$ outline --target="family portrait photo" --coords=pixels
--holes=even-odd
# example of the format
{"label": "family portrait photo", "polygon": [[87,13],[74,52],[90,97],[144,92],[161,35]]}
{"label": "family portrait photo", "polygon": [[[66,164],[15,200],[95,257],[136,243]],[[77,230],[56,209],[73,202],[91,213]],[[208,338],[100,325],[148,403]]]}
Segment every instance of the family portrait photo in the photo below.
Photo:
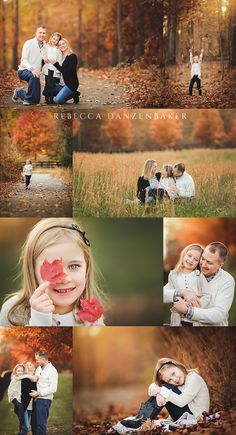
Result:
{"label": "family portrait photo", "polygon": [[53,119],[50,113],[32,110],[25,111],[19,110],[12,111],[1,109],[0,114],[1,131],[0,136],[1,144],[0,149],[2,158],[0,164],[0,217],[20,216],[71,216],[72,210],[72,140],[71,123],[61,122]]}
{"label": "family portrait photo", "polygon": [[209,3],[203,0],[165,0],[110,0],[70,0],[68,9],[54,0],[41,4],[30,0],[26,2],[22,0],[3,0],[1,4],[0,15],[1,31],[0,66],[2,87],[0,93],[2,107],[32,106],[39,105],[45,108],[52,105],[64,105],[69,103],[71,108],[78,107],[84,109],[111,107],[150,108],[174,107],[229,108],[234,107],[236,75],[236,40],[235,36],[236,8],[234,0],[214,0]]}
{"label": "family portrait photo", "polygon": [[72,402],[73,398],[72,381],[72,333],[69,327],[62,330],[42,328],[0,328],[0,396],[1,418],[1,431],[2,435],[15,434],[25,435],[36,434],[47,435],[56,433],[63,435],[71,432],[72,418]]}
{"label": "family portrait photo", "polygon": [[236,344],[234,330],[230,328],[202,328],[194,329],[155,327],[147,328],[96,328],[76,329],[73,339],[74,347],[74,356],[73,365],[75,376],[73,406],[74,410],[73,433],[83,435],[145,433],[149,434],[166,433],[193,433],[197,435],[204,433],[220,434],[223,428],[233,434],[236,426],[234,357]]}
{"label": "family portrait photo", "polygon": [[228,110],[208,109],[183,111],[166,109],[153,111],[128,111],[123,109],[110,112],[108,118],[103,113],[91,120],[73,121],[74,143],[73,166],[74,170],[73,189],[73,216],[122,217],[148,217],[235,216],[236,198],[235,192],[236,142],[236,109]]}
{"label": "family portrait photo", "polygon": [[194,218],[196,219],[177,219],[173,222],[169,219],[164,219],[164,277],[163,300],[165,306],[164,325],[188,327],[195,326],[236,326],[235,275],[235,249],[236,243],[235,234],[235,220],[230,218],[210,219]]}
{"label": "family portrait photo", "polygon": [[[14,218],[8,219],[2,218],[0,222],[0,237],[1,255],[0,268],[2,279],[0,291],[0,326],[82,326],[105,325],[110,326],[163,325],[162,297],[163,279],[162,267],[163,261],[162,234],[162,221],[156,220],[114,219],[110,220],[93,218],[76,220],[71,218]],[[145,270],[149,269],[148,276]]]}

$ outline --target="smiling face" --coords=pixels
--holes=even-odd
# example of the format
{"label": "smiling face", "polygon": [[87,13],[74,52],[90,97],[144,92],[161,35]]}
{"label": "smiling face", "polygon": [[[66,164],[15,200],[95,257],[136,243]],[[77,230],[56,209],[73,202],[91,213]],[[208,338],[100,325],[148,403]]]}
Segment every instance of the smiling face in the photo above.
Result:
{"label": "smiling face", "polygon": [[162,376],[162,382],[167,383],[173,385],[180,386],[184,384],[185,380],[185,373],[178,367],[173,365],[164,369]]}
{"label": "smiling face", "polygon": [[59,38],[60,40],[59,36],[55,35],[52,36],[50,41],[53,46],[57,46],[59,42]]}
{"label": "smiling face", "polygon": [[60,49],[62,53],[64,53],[68,51],[68,46],[65,40],[63,39],[61,39],[58,44],[59,48]]}
{"label": "smiling face", "polygon": [[22,366],[18,366],[15,371],[16,376],[22,376],[24,373],[24,368]]}
{"label": "smiling face", "polygon": [[193,249],[189,249],[184,256],[183,259],[182,264],[183,262],[183,271],[190,272],[194,270],[195,270],[199,263],[201,255],[201,253],[199,250]]}
{"label": "smiling face", "polygon": [[48,359],[45,358],[36,354],[35,357],[36,364],[42,367],[46,366],[48,363]]}
{"label": "smiling face", "polygon": [[40,273],[40,268],[45,259],[50,263],[57,259],[61,259],[63,266],[63,271],[65,275],[54,285],[49,287],[48,295],[52,300],[55,307],[55,313],[59,313],[61,314],[69,312],[72,310],[76,302],[84,292],[86,281],[86,271],[87,267],[83,251],[76,242],[65,240],[67,239],[62,239],[61,243],[55,244],[44,249],[40,255],[36,258],[35,270],[37,281],[39,285],[43,283]]}
{"label": "smiling face", "polygon": [[218,271],[221,266],[223,266],[223,262],[220,257],[218,251],[214,253],[210,252],[209,248],[207,247],[206,247],[202,255],[200,262],[200,269],[203,274],[207,277],[211,276],[212,275]]}
{"label": "smiling face", "polygon": [[157,164],[155,161],[152,166],[152,167],[151,171],[153,175],[156,174],[157,170]]}
{"label": "smiling face", "polygon": [[43,42],[45,40],[46,36],[46,29],[41,27],[39,27],[36,31],[36,37],[39,42]]}
{"label": "smiling face", "polygon": [[193,60],[195,64],[196,63],[199,63],[199,57],[198,56],[194,56]]}

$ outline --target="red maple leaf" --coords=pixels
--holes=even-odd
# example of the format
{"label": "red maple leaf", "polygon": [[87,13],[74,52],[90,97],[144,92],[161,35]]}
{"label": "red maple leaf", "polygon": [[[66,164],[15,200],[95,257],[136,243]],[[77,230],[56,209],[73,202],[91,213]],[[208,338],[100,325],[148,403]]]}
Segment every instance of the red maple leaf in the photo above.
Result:
{"label": "red maple leaf", "polygon": [[51,263],[50,263],[45,259],[43,263],[40,268],[40,273],[43,281],[49,281],[51,285],[53,285],[57,284],[60,280],[66,276],[66,275],[63,271],[63,264],[61,260],[56,259]]}
{"label": "red maple leaf", "polygon": [[99,300],[95,297],[94,296],[90,302],[87,298],[80,299],[82,300],[80,301],[82,309],[77,312],[77,314],[79,317],[81,321],[88,321],[86,322],[92,323],[96,322],[103,314],[103,308]]}

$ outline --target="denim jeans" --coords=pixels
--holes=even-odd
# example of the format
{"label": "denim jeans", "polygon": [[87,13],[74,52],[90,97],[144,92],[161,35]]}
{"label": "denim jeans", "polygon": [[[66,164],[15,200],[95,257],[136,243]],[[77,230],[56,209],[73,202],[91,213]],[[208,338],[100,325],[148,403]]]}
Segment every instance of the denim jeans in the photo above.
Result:
{"label": "denim jeans", "polygon": [[31,424],[32,428],[32,434],[35,435],[46,435],[47,431],[47,420],[49,415],[49,411],[51,404],[51,400],[38,398],[34,402],[32,416]]}
{"label": "denim jeans", "polygon": [[[183,406],[185,407],[180,407],[168,401],[165,406],[174,422],[175,421],[177,421],[185,412],[189,412],[187,413],[192,414],[192,413],[190,410],[188,405]],[[163,384],[163,386],[171,390],[178,395],[182,394],[181,393],[181,392],[177,386],[170,384],[165,383],[167,384]]]}
{"label": "denim jeans", "polygon": [[73,95],[74,93],[74,91],[72,91],[65,85],[63,86],[59,84],[56,84],[56,94],[55,101],[54,99],[55,104],[64,104],[68,98],[68,97]]}
{"label": "denim jeans", "polygon": [[25,175],[25,186],[28,187],[30,183],[31,177],[31,175]]}
{"label": "denim jeans", "polygon": [[147,201],[149,205],[155,203],[156,201],[157,193],[157,189],[153,188],[152,189],[149,185],[146,189],[146,190],[148,193],[148,197]]}
{"label": "denim jeans", "polygon": [[31,411],[26,410],[24,413],[24,424],[26,432],[26,435],[30,430],[30,423]]}
{"label": "denim jeans", "polygon": [[40,102],[41,92],[41,87],[39,78],[34,76],[32,72],[26,69],[24,70],[20,70],[18,71],[18,75],[21,80],[29,82],[28,83],[28,88],[27,93],[25,90],[21,89],[17,90],[17,95],[21,100],[30,102],[31,103],[37,104]]}

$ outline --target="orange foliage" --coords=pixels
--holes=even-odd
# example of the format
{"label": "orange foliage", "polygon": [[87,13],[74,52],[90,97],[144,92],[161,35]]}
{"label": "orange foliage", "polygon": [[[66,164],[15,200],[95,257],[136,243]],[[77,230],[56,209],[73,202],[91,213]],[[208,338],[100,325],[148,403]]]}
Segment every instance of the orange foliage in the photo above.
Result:
{"label": "orange foliage", "polygon": [[111,149],[112,151],[119,150],[129,150],[131,146],[133,138],[134,132],[132,122],[130,119],[123,119],[127,111],[127,116],[129,111],[123,110],[118,110],[115,112],[113,112],[113,119],[107,121],[103,128],[107,135],[112,146]]}
{"label": "orange foliage", "polygon": [[219,147],[223,145],[227,138],[227,136],[224,130],[224,124],[219,112],[219,110],[215,109],[203,109],[201,112],[201,117],[196,123],[195,128],[193,132],[193,137],[198,145],[203,146],[208,146]]}
{"label": "orange foliage", "polygon": [[[159,120],[153,120],[150,127],[150,133],[152,137],[157,143],[160,148],[168,148],[179,149],[183,139],[182,126],[182,122],[177,119],[161,119]],[[168,116],[168,113],[165,115]]]}

